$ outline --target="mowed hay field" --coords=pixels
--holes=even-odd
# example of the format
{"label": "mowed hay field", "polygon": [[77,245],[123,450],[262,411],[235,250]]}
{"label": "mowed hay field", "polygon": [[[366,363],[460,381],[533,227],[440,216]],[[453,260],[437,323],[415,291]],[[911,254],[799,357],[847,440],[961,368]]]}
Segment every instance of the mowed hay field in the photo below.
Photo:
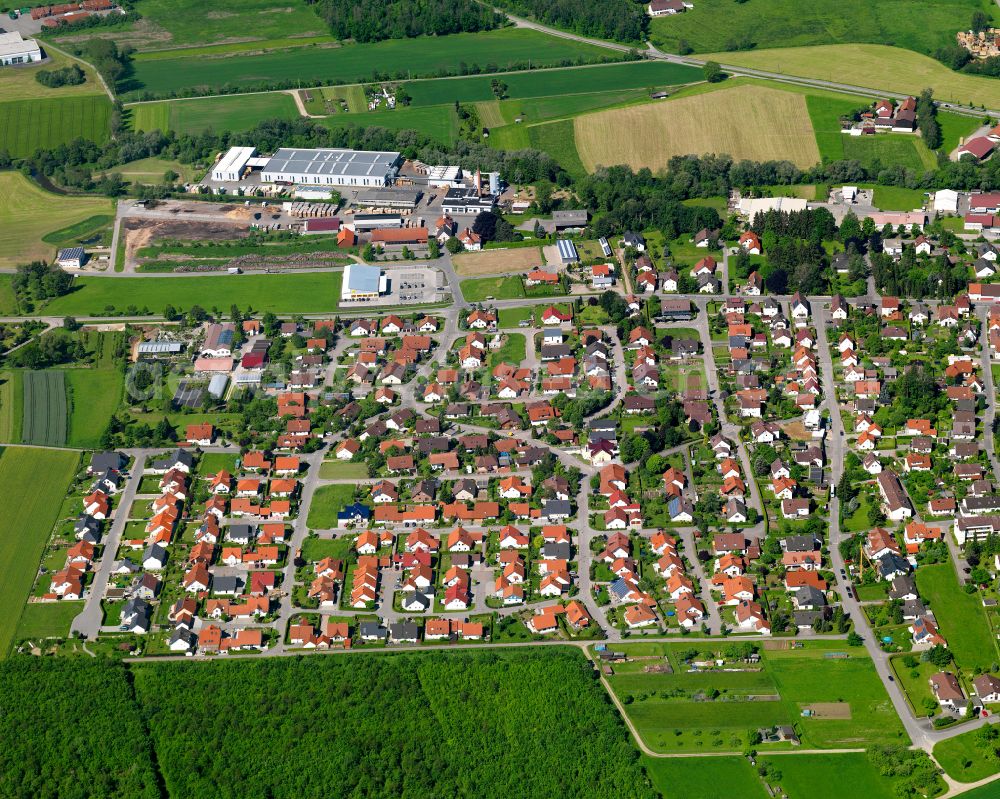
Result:
{"label": "mowed hay field", "polygon": [[736,158],[758,161],[788,160],[803,168],[819,163],[820,155],[804,96],[765,87],[752,86],[717,91],[668,101],[582,115],[574,120],[574,133],[580,158],[587,170],[592,171],[599,165],[627,164],[634,169],[645,167],[655,170],[665,168],[670,158],[676,155],[726,153]]}
{"label": "mowed hay field", "polygon": [[0,102],[0,150],[7,150],[12,156],[19,157],[26,156],[41,148],[49,148],[68,143],[77,138],[81,138],[99,143],[106,142],[109,136],[112,106],[107,97],[102,95],[79,95],[62,98],[49,98]]}
{"label": "mowed hay field", "polygon": [[513,249],[462,253],[452,257],[457,274],[465,276],[474,276],[524,272],[529,271],[534,267],[543,265],[545,260],[539,247],[522,247]]}
{"label": "mowed hay field", "polygon": [[968,104],[984,105],[990,109],[1000,109],[1000,80],[954,72],[932,58],[902,48],[867,44],[855,44],[771,49],[742,52],[721,52],[707,57],[727,64],[875,89],[915,94],[928,87],[933,88],[937,100]]}
{"label": "mowed hay field", "polygon": [[8,499],[0,516],[0,604],[5,610],[0,616],[0,659],[6,655],[19,621],[23,607],[31,589],[44,545],[50,533],[79,462],[79,452],[8,447],[0,455],[0,482]]}
{"label": "mowed hay field", "polygon": [[55,254],[55,247],[41,241],[44,235],[101,214],[114,215],[114,204],[112,200],[96,197],[59,196],[45,191],[18,172],[0,172],[0,267],[8,268],[37,259],[50,260]]}

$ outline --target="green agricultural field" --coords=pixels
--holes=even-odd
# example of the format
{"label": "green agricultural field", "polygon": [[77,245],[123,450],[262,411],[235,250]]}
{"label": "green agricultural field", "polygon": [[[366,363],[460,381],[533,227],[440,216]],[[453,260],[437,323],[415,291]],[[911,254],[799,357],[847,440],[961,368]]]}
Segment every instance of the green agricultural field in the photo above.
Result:
{"label": "green agricultural field", "polygon": [[78,277],[70,294],[54,299],[44,307],[44,314],[87,316],[104,314],[108,308],[124,313],[130,305],[140,309],[147,308],[153,313],[161,313],[168,303],[182,309],[211,302],[211,298],[225,297],[225,304],[237,303],[240,307],[248,306],[260,312],[270,310],[276,313],[315,313],[335,310],[339,302],[342,272],[273,275],[201,275],[179,278],[150,277],[124,278]]}
{"label": "green agricultural field", "polygon": [[337,527],[337,515],[345,506],[353,501],[355,484],[337,484],[322,486],[316,489],[309,508],[307,523],[310,528],[317,529],[328,529]]}
{"label": "green agricultural field", "polygon": [[664,17],[652,20],[650,38],[661,49],[677,53],[682,40],[699,53],[727,50],[745,31],[755,49],[780,48],[853,42],[893,43],[902,48],[928,53],[940,46],[954,42],[954,31],[967,29],[973,12],[980,9],[1000,20],[995,7],[983,0],[943,0],[930,5],[914,0],[818,0],[805,4],[792,0],[770,0],[765,4],[734,4],[726,0],[701,0],[682,15]]}
{"label": "green agricultural field", "polygon": [[17,627],[14,640],[18,641],[29,640],[36,641],[43,638],[64,638],[69,635],[73,619],[83,610],[84,601],[58,601],[60,602],[30,603],[25,605]]}
{"label": "green agricultural field", "polygon": [[282,92],[260,94],[179,100],[129,106],[133,128],[137,130],[172,130],[179,134],[196,134],[211,130],[218,132],[248,130],[266,119],[278,118],[291,120],[300,117],[292,95]]}
{"label": "green agricultural field", "polygon": [[67,429],[67,403],[64,372],[57,370],[23,372],[23,382],[24,412],[22,435],[22,443],[57,447],[66,445]]}
{"label": "green agricultural field", "polygon": [[[0,177],[0,267],[11,268],[18,264],[37,259],[48,260],[54,257],[56,247],[43,242],[43,236],[54,231],[61,231],[69,226],[98,215],[109,215],[114,213],[114,201],[98,197],[72,197],[55,195],[42,189],[19,172],[1,172]],[[10,302],[13,296],[6,276],[0,276],[0,310],[11,311]]]}
{"label": "green agricultural field", "polygon": [[[9,274],[0,274],[0,314],[9,315],[17,314],[18,308],[16,296],[13,290],[12,281],[12,276]],[[3,231],[0,231],[1,236]]]}
{"label": "green agricultural field", "polygon": [[341,113],[328,116],[320,123],[332,128],[349,125],[364,126],[379,126],[391,130],[415,130],[442,143],[451,143],[457,138],[459,129],[458,118],[453,105],[440,105],[434,106],[420,107],[357,113]]}
{"label": "green agricultural field", "polygon": [[125,99],[136,99],[143,91],[163,95],[186,89],[209,90],[233,87],[249,90],[278,82],[361,82],[371,79],[375,72],[400,75],[437,73],[454,70],[459,61],[474,65],[518,66],[529,61],[537,66],[556,65],[568,60],[596,60],[609,55],[605,49],[525,29],[504,30],[446,36],[436,39],[431,46],[421,39],[394,40],[332,48],[313,47],[256,55],[236,55],[217,58],[180,58],[138,62]]}
{"label": "green agricultural field", "polygon": [[[278,3],[273,0],[214,0],[210,5],[194,0],[143,0],[141,10],[142,18],[139,22],[114,28],[116,41],[134,46],[141,51],[197,45],[248,43],[259,49],[280,45],[288,46],[300,38],[330,40],[326,25],[310,6],[302,0],[288,0]],[[65,42],[87,37],[87,32],[58,37]]]}
{"label": "green agricultural field", "polygon": [[[576,94],[636,89],[659,88],[702,80],[701,72],[695,68],[659,61],[639,61],[630,63],[529,71],[504,75],[500,78],[508,85],[507,96],[514,99],[552,97],[568,97]],[[414,105],[429,105],[492,100],[491,75],[412,81],[405,84]]]}
{"label": "green agricultural field", "polygon": [[958,666],[963,669],[971,671],[977,667],[988,670],[998,658],[995,637],[992,633],[979,598],[976,594],[966,594],[959,585],[956,573],[951,562],[920,567],[915,573],[918,590],[922,598],[933,612],[941,632],[945,638]]}
{"label": "green agricultural field", "polygon": [[67,444],[72,447],[85,448],[96,448],[122,398],[125,376],[116,368],[106,368],[65,370],[70,411],[67,438]]}
{"label": "green agricultural field", "polygon": [[653,784],[665,799],[733,799],[737,791],[740,799],[765,799],[769,796],[749,762],[743,757],[679,758],[666,759],[643,756],[642,762]]}
{"label": "green agricultural field", "polygon": [[509,276],[507,277],[500,277],[480,278],[461,281],[461,288],[464,298],[469,302],[483,302],[488,296],[497,299],[517,299],[525,296],[522,280],[520,276]]}
{"label": "green agricultural field", "polygon": [[0,372],[0,444],[15,443],[21,443],[23,411],[23,395],[22,372],[18,370]]}
{"label": "green agricultural field", "polygon": [[[932,58],[897,47],[867,44],[786,48],[715,54],[717,59],[729,64],[791,75],[814,78],[850,85],[916,95],[927,87],[933,88],[936,100],[984,105],[988,108],[1000,108],[1000,80],[955,72]],[[923,24],[926,19],[924,12],[932,9],[921,4],[921,11],[906,11]],[[968,25],[967,14],[958,27],[965,29]],[[912,6],[912,2],[901,0],[905,5]],[[749,9],[751,4],[744,4],[743,8]],[[953,31],[954,27],[942,30]]]}
{"label": "green agricultural field", "polygon": [[18,499],[5,503],[5,512],[0,515],[0,602],[7,610],[0,617],[0,658],[6,654],[12,641],[24,606],[36,574],[41,555],[79,462],[78,452],[8,447],[0,455],[0,481],[9,496]]}
{"label": "green agricultural field", "polygon": [[840,98],[823,95],[806,97],[807,108],[814,130],[821,157],[824,162],[844,160],[844,140],[849,137],[841,132],[840,118],[851,113],[864,104],[864,100],[846,97]]}
{"label": "green agricultural field", "polygon": [[26,156],[41,148],[51,148],[81,138],[101,143],[109,138],[112,107],[110,100],[105,95],[72,95],[64,98],[21,100],[0,103],[0,150],[7,150],[12,156],[21,157]]}
{"label": "green agricultural field", "polygon": [[934,746],[933,753],[934,757],[949,776],[960,782],[971,783],[990,776],[1000,771],[1000,761],[995,753],[998,744],[995,739],[985,738],[982,730],[973,730],[942,741]]}

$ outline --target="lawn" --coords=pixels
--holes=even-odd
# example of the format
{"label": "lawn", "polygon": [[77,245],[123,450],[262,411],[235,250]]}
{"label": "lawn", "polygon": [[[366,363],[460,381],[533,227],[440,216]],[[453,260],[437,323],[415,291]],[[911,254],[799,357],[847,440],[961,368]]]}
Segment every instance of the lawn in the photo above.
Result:
{"label": "lawn", "polygon": [[23,417],[23,396],[22,373],[19,370],[0,372],[0,443],[20,443]]}
{"label": "lawn", "polygon": [[27,371],[22,373],[24,403],[22,437],[22,443],[57,447],[66,445],[68,424],[67,401],[64,372],[59,370]]}
{"label": "lawn", "polygon": [[124,382],[124,376],[116,367],[64,370],[70,407],[67,437],[67,444],[72,447],[85,448],[96,448],[122,398]]}
{"label": "lawn", "polygon": [[498,313],[498,326],[501,328],[518,328],[521,321],[532,321],[533,313],[533,308],[528,306],[520,306],[520,307],[500,309]]}
{"label": "lawn", "polygon": [[75,246],[91,240],[99,236],[102,231],[109,230],[114,219],[113,214],[97,214],[83,220],[42,236],[42,241],[48,244],[60,246]]}
{"label": "lawn", "polygon": [[[55,195],[42,189],[18,172],[1,172],[0,177],[0,267],[9,268],[35,259],[50,260],[55,254],[55,247],[44,243],[41,238],[52,231],[58,231],[98,215],[113,214],[115,206],[111,200],[97,197],[71,197]],[[13,296],[9,289],[9,283],[0,283],[0,310],[10,311],[10,300]]]}
{"label": "lawn", "polygon": [[292,120],[300,116],[292,95],[282,92],[272,92],[260,94],[179,100],[137,104],[128,107],[131,117],[133,129],[144,131],[159,129],[164,131],[171,130],[179,134],[198,134],[211,130],[216,132],[248,130],[266,119],[278,118]]}
{"label": "lawn", "polygon": [[344,485],[338,484],[322,486],[316,489],[311,502],[307,519],[307,525],[314,529],[329,529],[337,527],[337,515],[345,506],[353,501],[354,493],[356,486],[352,484]]}
{"label": "lawn", "polygon": [[990,776],[1000,771],[1000,761],[993,752],[997,745],[995,741],[980,743],[980,730],[973,730],[942,741],[934,746],[933,753],[934,757],[949,776],[960,782],[971,783]]}
{"label": "lawn", "polygon": [[918,591],[933,612],[941,632],[945,638],[958,666],[964,670],[972,670],[977,667],[987,670],[998,660],[996,644],[977,594],[966,594],[960,587],[952,564],[947,562],[918,568],[915,573]]}
{"label": "lawn", "polygon": [[137,99],[144,91],[162,96],[187,89],[208,90],[230,87],[250,90],[285,81],[292,87],[297,82],[355,83],[370,80],[376,71],[383,75],[432,75],[454,70],[460,61],[470,66],[493,65],[518,68],[529,61],[535,66],[557,65],[566,60],[595,60],[608,56],[607,50],[530,30],[511,28],[502,30],[437,37],[431,46],[421,38],[396,40],[331,48],[311,47],[254,55],[233,55],[217,58],[178,58],[135,62],[135,77],[129,82],[127,99]]}
{"label": "lawn", "polygon": [[[897,47],[868,44],[786,48],[734,53],[718,53],[717,58],[729,64],[895,92],[916,94],[928,87],[934,88],[936,100],[984,105],[988,108],[1000,108],[1000,80],[954,72],[934,59]],[[925,23],[924,12],[932,8],[921,4],[919,12],[913,11],[913,18]],[[959,26],[964,30],[968,23],[966,17]],[[750,10],[751,3],[741,7]]]}
{"label": "lawn", "polygon": [[946,154],[959,145],[959,140],[967,136],[979,127],[981,123],[981,117],[967,116],[939,110],[936,117],[941,128],[943,144],[941,148]]}
{"label": "lawn", "polygon": [[110,100],[104,95],[72,95],[62,98],[26,99],[0,103],[0,150],[6,150],[15,158],[29,155],[38,149],[55,147],[82,138],[101,144],[109,138],[112,107]]}
{"label": "lawn", "polygon": [[[51,60],[36,66],[19,66],[14,69],[0,69],[0,96],[4,101],[27,100],[36,100],[50,98],[63,98],[87,95],[98,95],[106,97],[92,67],[47,46],[45,51]],[[86,81],[80,85],[55,88],[45,87],[34,78],[38,71],[62,69],[74,63],[78,64],[86,74]]]}
{"label": "lawn", "polygon": [[677,758],[666,759],[643,756],[642,762],[655,788],[667,799],[732,799],[736,794],[742,799],[765,799],[769,796],[747,759],[741,757]]}
{"label": "lawn", "polygon": [[726,153],[737,159],[761,161],[782,159],[806,168],[819,162],[820,156],[804,95],[763,86],[741,86],[659,102],[582,115],[574,119],[575,138],[581,161],[591,171],[599,165],[627,164],[634,169],[645,167],[655,170],[664,168],[674,155]]}
{"label": "lawn", "polygon": [[842,799],[846,797],[863,797],[867,799],[893,799],[897,796],[892,779],[880,775],[864,753],[841,754],[797,756],[765,756],[760,759],[781,772],[780,785],[789,799]]}
{"label": "lawn", "polygon": [[46,315],[101,315],[111,311],[124,313],[130,306],[156,314],[161,313],[168,303],[182,310],[223,298],[223,307],[235,303],[241,307],[248,306],[259,312],[272,311],[276,313],[306,313],[336,310],[339,301],[342,272],[317,273],[270,275],[201,275],[179,278],[150,277],[128,278],[77,277],[72,292],[53,300],[43,308]]}
{"label": "lawn", "polygon": [[843,136],[844,160],[858,160],[866,169],[875,170],[877,165],[884,167],[899,166],[921,173],[927,170],[933,170],[936,166],[935,156],[928,150],[921,140],[916,137],[892,134],[857,137]]}
{"label": "lawn", "polygon": [[342,480],[367,478],[368,474],[366,465],[361,462],[356,463],[337,460],[330,460],[321,462],[319,476],[323,479]]}
{"label": "lawn", "polygon": [[882,211],[911,211],[921,208],[925,201],[925,193],[918,189],[908,189],[904,187],[888,186],[875,186],[874,191],[874,205]]}
{"label": "lawn", "polygon": [[25,605],[17,627],[14,640],[68,637],[73,619],[83,610],[84,601],[58,601],[60,602],[30,603]]}
{"label": "lawn", "polygon": [[[12,285],[12,276],[9,274],[0,274],[0,314],[9,315],[13,315],[17,314],[18,308],[17,300]],[[0,227],[0,235],[2,235],[2,227]]]}
{"label": "lawn", "polygon": [[458,137],[458,117],[453,105],[440,105],[411,108],[400,108],[392,110],[363,111],[359,113],[339,113],[326,117],[322,124],[332,128],[348,125],[383,127],[390,130],[416,130],[443,143],[450,143]]}
{"label": "lawn", "polygon": [[469,279],[461,281],[461,291],[467,302],[483,302],[488,296],[498,300],[523,298],[525,294],[522,279],[519,275],[504,277]]}
{"label": "lawn", "polygon": [[27,597],[31,589],[42,552],[79,462],[78,452],[7,447],[0,455],[0,481],[8,496],[17,500],[5,503],[5,512],[0,517],[0,603],[6,609],[0,620],[0,656],[5,655],[13,639]]}
{"label": "lawn", "polygon": [[[650,39],[662,49],[676,53],[682,40],[697,53],[724,51],[743,32],[747,32],[755,49],[796,47],[851,42],[891,42],[900,47],[927,53],[942,45],[954,42],[954,30],[967,30],[973,11],[983,10],[997,19],[996,9],[985,0],[943,0],[930,4],[912,0],[814,0],[806,4],[793,0],[770,0],[766,3],[733,3],[729,0],[698,0],[693,8],[680,15],[663,17],[652,21]],[[731,63],[730,53],[720,53],[719,60]]]}
{"label": "lawn", "polygon": [[490,369],[501,363],[508,363],[519,366],[526,357],[526,342],[524,334],[518,333],[507,333],[506,340],[500,349],[489,352],[488,365]]}

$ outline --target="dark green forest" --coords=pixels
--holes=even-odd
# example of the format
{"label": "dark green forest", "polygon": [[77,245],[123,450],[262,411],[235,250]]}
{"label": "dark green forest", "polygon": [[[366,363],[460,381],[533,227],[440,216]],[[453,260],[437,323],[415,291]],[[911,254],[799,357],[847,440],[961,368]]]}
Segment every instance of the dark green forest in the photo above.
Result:
{"label": "dark green forest", "polygon": [[540,651],[470,652],[246,659],[214,663],[150,663],[129,667],[92,660],[12,660],[0,667],[0,797],[156,797],[162,794],[177,798],[346,796],[351,797],[591,797],[656,797],[625,728],[587,660],[574,649],[546,648]]}
{"label": "dark green forest", "polygon": [[627,43],[638,43],[645,39],[649,19],[645,4],[631,0],[500,0],[495,4],[519,15],[529,17],[544,23],[573,31],[582,35],[619,41]]}
{"label": "dark green forest", "polygon": [[0,671],[0,795],[6,799],[84,799],[89,796],[110,799],[154,799],[161,795],[148,740],[125,668],[100,660],[20,658],[3,662]]}
{"label": "dark green forest", "polygon": [[333,35],[341,39],[353,39],[359,42],[371,42],[428,35],[442,35],[493,29],[503,23],[503,17],[495,12],[487,5],[468,0],[316,0],[317,13],[327,22]]}

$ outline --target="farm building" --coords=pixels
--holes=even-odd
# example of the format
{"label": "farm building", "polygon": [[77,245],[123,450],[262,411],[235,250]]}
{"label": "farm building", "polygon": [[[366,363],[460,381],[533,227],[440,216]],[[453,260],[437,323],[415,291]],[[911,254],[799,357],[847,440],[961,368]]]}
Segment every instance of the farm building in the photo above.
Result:
{"label": "farm building", "polygon": [[958,192],[950,189],[944,189],[936,192],[934,196],[934,210],[940,213],[950,213],[954,214],[958,212]]}
{"label": "farm building", "polygon": [[355,214],[353,220],[354,228],[356,232],[378,229],[398,228],[402,227],[402,217],[398,214]]}
{"label": "farm building", "polygon": [[250,160],[254,155],[256,151],[254,147],[231,147],[220,159],[212,169],[212,179],[221,182],[238,182],[242,177]]}
{"label": "farm building", "polygon": [[60,267],[67,268],[81,268],[86,260],[84,248],[80,247],[73,247],[59,250],[57,257],[57,263]]}
{"label": "farm building", "polygon": [[572,241],[568,240],[557,240],[557,247],[561,262],[564,264],[579,263],[580,258],[577,249]]}
{"label": "farm building", "polygon": [[261,180],[266,183],[288,183],[308,185],[356,186],[390,186],[395,180],[403,160],[399,152],[366,151],[339,149],[303,149],[281,148],[271,157],[261,173]]}
{"label": "farm building", "polygon": [[16,32],[0,33],[0,65],[10,65],[37,62],[42,61],[42,53],[36,41],[32,39],[23,39],[20,33]]}
{"label": "farm building", "polygon": [[369,266],[352,263],[345,266],[342,286],[341,299],[345,301],[353,301],[365,299],[375,299],[386,290],[386,279],[379,267]]}
{"label": "farm building", "polygon": [[220,399],[224,396],[229,380],[228,376],[224,374],[215,374],[211,379],[208,386],[208,392],[214,399]]}
{"label": "farm building", "polygon": [[179,342],[160,340],[154,341],[145,341],[138,344],[137,353],[140,356],[154,357],[164,355],[171,355],[178,354],[183,350],[183,345]]}

